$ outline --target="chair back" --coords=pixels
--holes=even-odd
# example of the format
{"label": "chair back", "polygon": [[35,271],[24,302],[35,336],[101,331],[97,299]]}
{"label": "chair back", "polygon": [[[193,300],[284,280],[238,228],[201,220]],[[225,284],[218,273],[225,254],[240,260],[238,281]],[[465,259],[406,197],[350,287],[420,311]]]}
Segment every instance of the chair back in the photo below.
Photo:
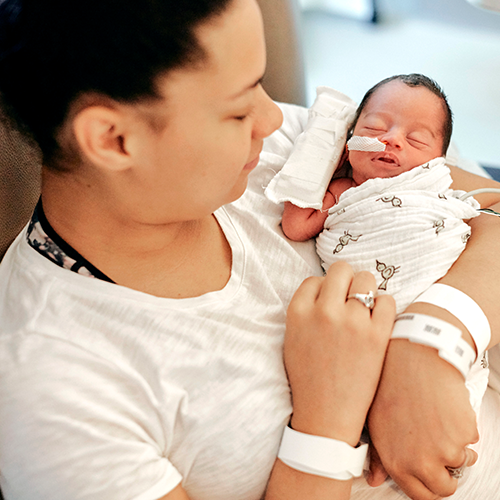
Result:
{"label": "chair back", "polygon": [[10,129],[0,122],[0,261],[11,242],[27,223],[39,197],[40,191],[40,158],[36,150],[25,141],[19,133]]}

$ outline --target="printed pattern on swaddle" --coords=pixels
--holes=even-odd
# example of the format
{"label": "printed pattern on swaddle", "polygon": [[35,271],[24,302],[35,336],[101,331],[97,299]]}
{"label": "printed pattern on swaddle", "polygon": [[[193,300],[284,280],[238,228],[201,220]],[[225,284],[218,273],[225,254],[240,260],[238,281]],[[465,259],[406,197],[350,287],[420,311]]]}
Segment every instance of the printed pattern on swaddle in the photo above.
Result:
{"label": "printed pattern on swaddle", "polygon": [[338,204],[331,208],[323,231],[316,239],[317,250],[325,270],[335,261],[344,260],[350,263],[355,272],[366,270],[372,272],[377,280],[378,294],[389,293],[395,297],[398,313],[403,311],[415,297],[444,275],[462,252],[470,235],[470,227],[463,221],[478,216],[479,205],[472,197],[460,202],[458,196],[464,193],[451,190],[451,174],[443,158],[437,158],[396,177],[371,179],[359,186],[348,189],[340,196]]}

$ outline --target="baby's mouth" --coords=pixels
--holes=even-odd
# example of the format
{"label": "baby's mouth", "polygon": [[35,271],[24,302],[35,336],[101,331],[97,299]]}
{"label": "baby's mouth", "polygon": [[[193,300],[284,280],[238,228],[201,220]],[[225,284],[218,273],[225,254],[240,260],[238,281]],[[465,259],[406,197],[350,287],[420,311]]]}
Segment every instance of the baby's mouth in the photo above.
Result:
{"label": "baby's mouth", "polygon": [[383,154],[385,155],[376,156],[378,157],[374,158],[376,161],[380,161],[389,164],[387,165],[399,166],[399,163],[397,159],[394,155],[390,154]]}

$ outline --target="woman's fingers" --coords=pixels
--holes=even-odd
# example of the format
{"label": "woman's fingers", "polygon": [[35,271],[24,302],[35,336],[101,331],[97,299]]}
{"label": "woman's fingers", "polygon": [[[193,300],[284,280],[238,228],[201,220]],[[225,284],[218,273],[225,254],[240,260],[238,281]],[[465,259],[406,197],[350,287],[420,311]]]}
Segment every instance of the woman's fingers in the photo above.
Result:
{"label": "woman's fingers", "polygon": [[[368,272],[364,271],[362,272],[356,273],[353,277],[350,287],[348,291],[348,297],[358,293],[365,294],[371,292],[376,296],[377,289],[376,282],[374,276]],[[359,305],[363,305],[360,301]]]}
{"label": "woman's fingers", "polygon": [[472,448],[466,447],[463,454],[460,454],[461,458],[456,461],[453,465],[444,466],[450,476],[454,479],[460,479],[465,472],[466,468],[471,466],[475,464],[478,458],[477,454]]}
{"label": "woman's fingers", "polygon": [[302,311],[301,306],[309,307],[314,304],[318,297],[323,283],[326,278],[320,277],[309,277],[303,281],[293,296],[289,306],[289,312],[294,310],[294,308],[301,308]]}
{"label": "woman's fingers", "polygon": [[478,455],[476,451],[470,448],[466,448],[467,455],[467,459],[466,466],[469,467],[473,465],[477,462],[478,458]]}
{"label": "woman's fingers", "polygon": [[319,292],[318,301],[320,306],[339,308],[343,307],[352,282],[355,277],[354,273],[350,265],[342,261],[338,261],[330,266],[322,284],[320,294]]}
{"label": "woman's fingers", "polygon": [[374,446],[370,445],[369,451],[370,453],[369,472],[366,479],[369,485],[373,487],[378,487],[384,483],[388,476],[386,471]]}
{"label": "woman's fingers", "polygon": [[475,464],[477,460],[478,456],[476,452],[472,448],[466,447],[463,452],[458,455],[460,455],[454,463],[449,463],[447,468],[457,469],[469,467]]}
{"label": "woman's fingers", "polygon": [[375,306],[372,312],[372,318],[375,324],[378,325],[378,332],[386,337],[388,341],[392,332],[396,311],[396,303],[392,296],[388,295],[377,296],[375,300]]}

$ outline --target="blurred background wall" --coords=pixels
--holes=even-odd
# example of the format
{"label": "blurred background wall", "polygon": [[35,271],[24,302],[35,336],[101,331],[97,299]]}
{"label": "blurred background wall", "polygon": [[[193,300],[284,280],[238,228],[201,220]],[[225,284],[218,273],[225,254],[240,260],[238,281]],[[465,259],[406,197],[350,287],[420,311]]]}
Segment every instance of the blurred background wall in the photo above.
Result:
{"label": "blurred background wall", "polygon": [[314,100],[316,85],[329,85],[360,101],[366,90],[378,81],[393,74],[419,72],[435,79],[445,89],[455,116],[454,139],[463,155],[487,165],[500,166],[500,14],[476,8],[464,0],[299,0],[301,11],[300,22],[306,70],[306,98],[309,105]]}

